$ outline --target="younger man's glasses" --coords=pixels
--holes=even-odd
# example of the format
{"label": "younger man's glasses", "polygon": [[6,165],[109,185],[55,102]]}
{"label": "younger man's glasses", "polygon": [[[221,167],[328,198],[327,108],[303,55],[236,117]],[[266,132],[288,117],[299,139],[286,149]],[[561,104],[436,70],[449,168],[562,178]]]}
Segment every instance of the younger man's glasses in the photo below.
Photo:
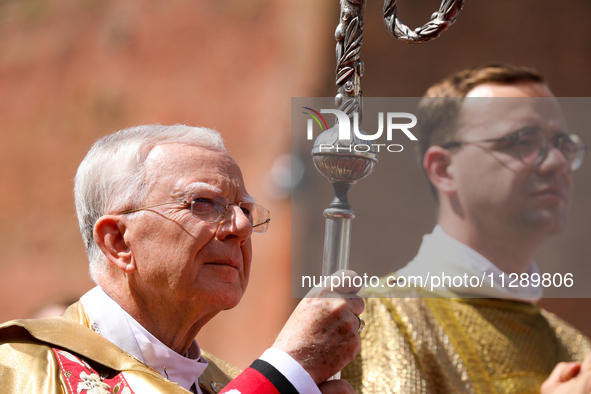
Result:
{"label": "younger man's glasses", "polygon": [[515,146],[519,158],[525,165],[536,166],[543,162],[549,152],[550,144],[558,149],[569,164],[570,171],[576,171],[581,167],[586,153],[587,148],[585,143],[582,138],[575,134],[561,133],[550,140],[545,132],[536,127],[519,130],[518,132],[500,138],[479,140],[475,141],[451,141],[441,147],[448,149],[459,147],[468,144],[474,144],[488,142],[507,142]]}

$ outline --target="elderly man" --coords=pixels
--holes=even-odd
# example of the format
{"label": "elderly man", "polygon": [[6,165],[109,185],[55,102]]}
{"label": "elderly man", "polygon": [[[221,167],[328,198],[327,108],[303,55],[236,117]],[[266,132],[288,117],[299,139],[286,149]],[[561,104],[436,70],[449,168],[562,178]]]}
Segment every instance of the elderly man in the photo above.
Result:
{"label": "elderly man", "polygon": [[201,328],[219,312],[237,306],[247,286],[251,262],[251,236],[253,232],[265,232],[269,224],[269,212],[255,202],[246,190],[239,167],[228,154],[218,133],[211,130],[178,125],[133,127],[105,137],[94,145],[80,166],[75,181],[75,196],[78,219],[89,257],[91,275],[97,286],[69,308],[62,317],[8,322],[0,326],[0,393],[219,393],[314,393],[338,390],[351,391],[345,381],[325,381],[354,357],[359,348],[359,314],[363,309],[363,301],[353,294],[359,289],[340,289],[343,295],[316,288],[314,298],[302,300],[270,349],[249,368],[229,383],[239,373],[234,368],[200,350],[195,338]]}
{"label": "elderly man", "polygon": [[[426,235],[415,259],[394,275],[398,278],[437,276],[440,280],[438,289],[380,287],[368,291],[364,316],[368,328],[362,335],[362,348],[356,360],[342,373],[359,393],[536,393],[558,362],[583,359],[590,348],[589,340],[556,316],[537,307],[535,303],[541,296],[541,287],[529,286],[514,288],[508,286],[512,274],[534,279],[538,273],[533,258],[543,243],[563,229],[573,190],[573,172],[581,166],[586,147],[580,137],[569,133],[557,102],[541,77],[531,70],[513,66],[488,66],[463,71],[447,78],[429,89],[421,103],[417,116],[421,133],[419,140],[422,166],[436,194],[438,205],[437,225],[432,234]],[[562,365],[546,387],[548,393],[574,374],[575,363],[569,369]],[[486,279],[481,287],[462,282],[441,281],[444,276],[464,278],[465,274]]]}

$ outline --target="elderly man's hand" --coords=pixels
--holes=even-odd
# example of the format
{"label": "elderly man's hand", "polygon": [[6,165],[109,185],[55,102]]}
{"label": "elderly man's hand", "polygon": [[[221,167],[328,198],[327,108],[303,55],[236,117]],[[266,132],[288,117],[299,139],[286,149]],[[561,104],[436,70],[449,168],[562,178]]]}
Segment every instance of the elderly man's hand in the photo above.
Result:
{"label": "elderly man's hand", "polygon": [[348,382],[344,380],[337,379],[328,381],[322,383],[318,386],[322,394],[355,394],[353,387]]}
{"label": "elderly man's hand", "polygon": [[544,383],[541,388],[541,394],[587,394],[591,393],[591,352],[586,358],[582,364],[578,362],[559,363],[554,369],[550,376]]}
{"label": "elderly man's hand", "polygon": [[360,288],[348,285],[357,274],[352,271],[346,270],[337,272],[333,275],[344,279],[346,286],[341,286],[332,290],[328,288],[316,288],[311,290],[305,299],[301,301],[278,336],[273,346],[287,353],[303,366],[317,384],[323,382],[341,370],[346,365],[353,360],[360,349],[360,339],[358,331],[360,321],[357,316],[364,310],[364,301],[356,295]]}

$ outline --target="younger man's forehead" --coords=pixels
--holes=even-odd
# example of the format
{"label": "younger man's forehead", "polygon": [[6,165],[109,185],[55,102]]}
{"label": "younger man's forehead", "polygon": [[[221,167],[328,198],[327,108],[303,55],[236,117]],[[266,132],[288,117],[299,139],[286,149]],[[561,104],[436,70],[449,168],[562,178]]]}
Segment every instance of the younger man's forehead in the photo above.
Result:
{"label": "younger man's forehead", "polygon": [[548,133],[555,131],[564,132],[567,127],[559,104],[546,85],[535,83],[504,85],[484,84],[473,89],[463,102],[461,111],[458,117],[457,128],[459,133],[463,134],[469,131],[473,138],[498,138],[525,127],[538,127],[544,129]]}
{"label": "younger man's forehead", "polygon": [[547,85],[541,83],[531,82],[519,82],[521,83],[509,84],[487,83],[478,85],[471,90],[466,95],[466,97],[554,97]]}

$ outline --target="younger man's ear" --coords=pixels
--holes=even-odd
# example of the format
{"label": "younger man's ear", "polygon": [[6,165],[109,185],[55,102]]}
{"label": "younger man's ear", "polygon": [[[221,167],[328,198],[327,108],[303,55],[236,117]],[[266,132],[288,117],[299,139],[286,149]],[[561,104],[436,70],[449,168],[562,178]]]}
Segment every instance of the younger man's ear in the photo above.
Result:
{"label": "younger man's ear", "polygon": [[125,273],[130,273],[134,272],[136,268],[133,260],[131,251],[125,241],[125,237],[126,227],[120,215],[106,215],[99,218],[95,224],[94,229],[94,239],[97,244],[110,263],[114,265]]}
{"label": "younger man's ear", "polygon": [[446,194],[451,194],[455,192],[456,188],[450,152],[446,149],[439,146],[431,146],[425,153],[423,160],[423,167],[430,181],[439,192]]}

